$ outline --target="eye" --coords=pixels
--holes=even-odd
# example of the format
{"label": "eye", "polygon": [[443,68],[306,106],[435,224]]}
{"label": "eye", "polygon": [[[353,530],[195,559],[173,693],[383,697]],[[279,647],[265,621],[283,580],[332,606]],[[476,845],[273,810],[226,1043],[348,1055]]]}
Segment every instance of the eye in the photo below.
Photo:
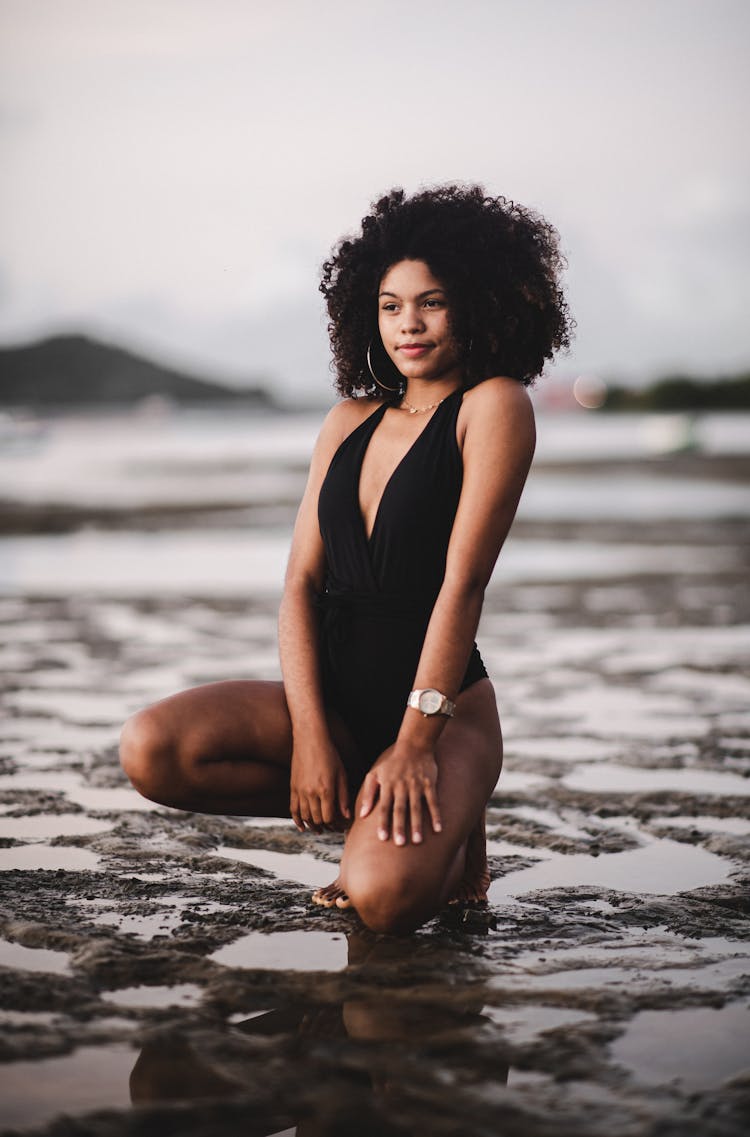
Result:
{"label": "eye", "polygon": [[425,301],[425,307],[432,308],[438,308],[442,306],[442,302],[439,300],[434,298],[430,298]]}
{"label": "eye", "polygon": [[397,306],[395,302],[385,302],[382,306],[381,310],[387,312],[392,312],[397,310]]}

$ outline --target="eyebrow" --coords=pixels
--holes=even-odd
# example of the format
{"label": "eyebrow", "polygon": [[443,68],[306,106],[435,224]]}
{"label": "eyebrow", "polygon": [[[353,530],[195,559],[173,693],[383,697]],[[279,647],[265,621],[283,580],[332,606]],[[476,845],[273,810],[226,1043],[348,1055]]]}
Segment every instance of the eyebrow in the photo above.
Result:
{"label": "eyebrow", "polygon": [[[421,300],[435,293],[440,293],[445,295],[445,289],[439,288],[429,289],[417,295],[416,299]],[[388,291],[383,290],[379,294],[380,297],[389,296],[398,299],[398,294]]]}

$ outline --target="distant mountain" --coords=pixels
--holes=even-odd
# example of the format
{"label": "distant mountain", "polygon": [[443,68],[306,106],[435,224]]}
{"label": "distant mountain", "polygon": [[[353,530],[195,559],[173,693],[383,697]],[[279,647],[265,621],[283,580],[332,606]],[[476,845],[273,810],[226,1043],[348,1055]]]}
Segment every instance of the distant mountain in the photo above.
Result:
{"label": "distant mountain", "polygon": [[0,405],[32,407],[131,405],[149,397],[159,396],[181,403],[202,403],[226,401],[270,407],[274,404],[269,394],[260,387],[237,389],[186,375],[158,364],[124,349],[79,335],[54,336],[28,345],[0,349]]}

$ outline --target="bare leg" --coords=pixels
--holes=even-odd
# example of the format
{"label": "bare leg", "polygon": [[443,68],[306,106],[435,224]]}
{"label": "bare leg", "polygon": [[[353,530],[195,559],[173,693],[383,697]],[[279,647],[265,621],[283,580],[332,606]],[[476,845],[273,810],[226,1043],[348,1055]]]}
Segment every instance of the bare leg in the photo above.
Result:
{"label": "bare leg", "polygon": [[[211,684],[174,695],[139,712],[124,725],[121,743],[121,761],[134,786],[149,799],[174,807],[201,812],[253,816],[288,816],[289,775],[292,747],[291,723],[281,682],[229,681]],[[447,724],[438,746],[439,795],[443,812],[443,832],[437,836],[426,825],[423,844],[400,847],[378,840],[375,814],[354,821],[347,838],[339,878],[328,891],[335,904],[353,903],[365,923],[375,931],[409,931],[431,917],[449,898],[458,895],[473,871],[470,836],[481,825],[484,809],[499,774],[502,757],[502,741],[492,685],[484,679],[459,696],[456,717]],[[345,761],[353,743],[340,720],[330,717],[331,735]]]}
{"label": "bare leg", "polygon": [[[289,816],[289,773],[292,750],[292,732],[283,686],[280,682],[234,680],[209,684],[173,695],[135,714],[123,727],[120,750],[122,765],[137,790],[147,797],[162,804],[198,812],[252,816]],[[352,745],[341,722],[332,716],[329,722],[332,737],[344,761]]]}
{"label": "bare leg", "polygon": [[486,906],[490,877],[487,859],[486,846],[485,811],[483,810],[478,822],[467,839],[464,872],[455,893],[449,898],[448,903],[455,906]]}
{"label": "bare leg", "polygon": [[412,931],[434,915],[449,899],[469,890],[481,899],[484,851],[483,820],[486,804],[499,776],[502,760],[502,740],[492,684],[484,679],[458,696],[456,717],[447,724],[438,744],[438,793],[443,819],[443,831],[437,835],[425,824],[422,844],[399,847],[390,840],[383,842],[377,838],[378,821],[375,812],[360,820],[357,807],[342,859],[339,882],[363,920],[373,930],[400,934]]}

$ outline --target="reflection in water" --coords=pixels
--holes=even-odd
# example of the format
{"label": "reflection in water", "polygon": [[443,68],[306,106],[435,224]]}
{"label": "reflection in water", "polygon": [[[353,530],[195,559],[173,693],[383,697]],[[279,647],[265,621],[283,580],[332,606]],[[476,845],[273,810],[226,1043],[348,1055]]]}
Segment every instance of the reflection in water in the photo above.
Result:
{"label": "reflection in water", "polygon": [[[414,1102],[414,1059],[430,1048],[439,1047],[439,1061],[444,1065],[452,1050],[464,1059],[466,1031],[478,1028],[490,1021],[482,1013],[482,998],[464,1002],[461,1008],[414,1002],[406,990],[380,986],[375,995],[370,988],[358,996],[326,1004],[291,1002],[237,1021],[232,1015],[232,1029],[256,1044],[239,1051],[228,1042],[218,1055],[218,1047],[172,1034],[149,1041],[143,1048],[129,1078],[133,1104],[204,1099],[227,1099],[260,1095],[246,1137],[267,1137],[288,1130],[300,1137],[314,1137],[343,1132],[340,1108],[353,1109],[352,1093],[356,1093],[357,1134],[387,1137],[416,1137],[425,1129],[387,1118],[400,1115],[402,1103]],[[396,941],[374,941],[358,932],[347,934],[349,965],[394,964],[413,958],[413,946]],[[336,1078],[347,1079],[342,1100],[331,1082],[333,1060]],[[503,1085],[507,1080],[508,1067],[500,1064],[492,1078]],[[426,1099],[419,1099],[418,1108],[424,1112]],[[278,1085],[280,1070],[287,1084]]]}

